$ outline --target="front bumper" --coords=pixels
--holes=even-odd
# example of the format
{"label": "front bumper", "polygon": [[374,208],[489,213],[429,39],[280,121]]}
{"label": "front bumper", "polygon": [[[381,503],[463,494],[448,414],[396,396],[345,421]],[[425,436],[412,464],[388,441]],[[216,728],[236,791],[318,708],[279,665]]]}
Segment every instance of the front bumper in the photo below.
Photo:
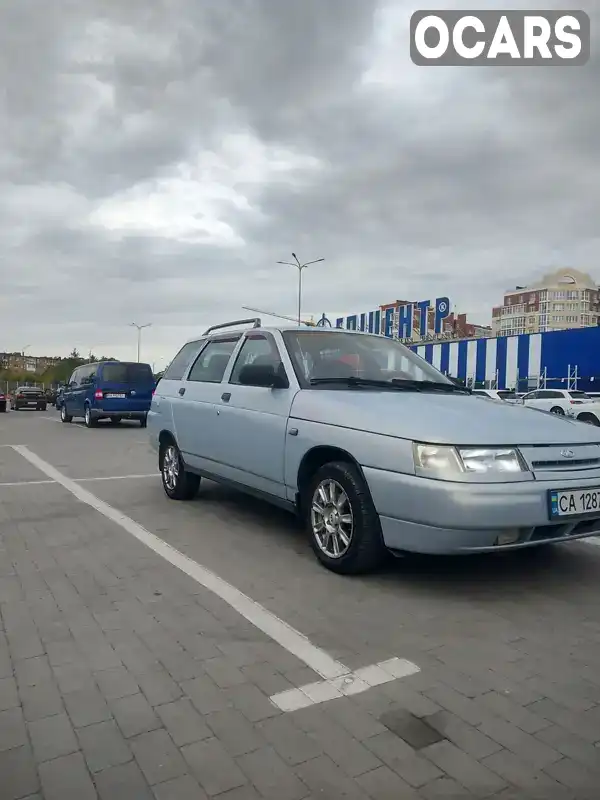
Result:
{"label": "front bumper", "polygon": [[[382,527],[383,537],[387,547],[393,550],[438,554],[471,553],[515,549],[600,535],[600,516],[550,521],[548,511],[548,490],[600,487],[600,477],[550,480],[539,480],[511,483],[461,483],[437,480],[367,468],[363,468]],[[507,544],[501,543],[511,530],[515,533],[515,540]]]}

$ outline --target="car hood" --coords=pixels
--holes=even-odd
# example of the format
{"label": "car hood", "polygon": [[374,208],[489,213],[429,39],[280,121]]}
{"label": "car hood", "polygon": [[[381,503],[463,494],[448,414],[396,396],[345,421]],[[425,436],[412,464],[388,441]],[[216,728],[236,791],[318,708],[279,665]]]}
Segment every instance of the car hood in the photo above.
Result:
{"label": "car hood", "polygon": [[585,424],[565,416],[561,416],[522,406],[465,394],[446,394],[435,392],[411,392],[352,388],[347,390],[331,389],[302,390],[295,396],[290,417],[316,422],[418,441],[445,444],[480,445],[555,444],[600,443],[600,428]]}

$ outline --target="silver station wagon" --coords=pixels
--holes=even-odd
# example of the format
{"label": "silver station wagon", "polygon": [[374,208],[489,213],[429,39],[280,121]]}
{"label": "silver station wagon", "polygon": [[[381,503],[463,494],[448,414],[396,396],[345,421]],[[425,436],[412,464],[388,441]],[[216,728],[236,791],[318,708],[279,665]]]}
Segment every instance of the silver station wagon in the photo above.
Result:
{"label": "silver station wagon", "polygon": [[457,385],[399,342],[379,335],[327,328],[290,327],[262,328],[260,320],[241,320],[211,328],[196,340],[188,342],[175,357],[156,388],[148,418],[148,432],[158,455],[164,490],[174,501],[194,498],[202,476],[244,490],[297,513],[303,519],[315,555],[327,568],[342,573],[373,571],[388,553],[461,554],[498,551],[568,541],[600,533],[600,430],[569,418],[473,396],[469,390]]}

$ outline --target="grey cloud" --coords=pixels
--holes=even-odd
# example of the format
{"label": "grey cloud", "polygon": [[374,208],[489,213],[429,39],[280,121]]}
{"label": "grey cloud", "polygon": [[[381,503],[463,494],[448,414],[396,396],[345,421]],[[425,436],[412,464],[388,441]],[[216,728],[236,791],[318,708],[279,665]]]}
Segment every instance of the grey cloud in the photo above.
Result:
{"label": "grey cloud", "polygon": [[[416,68],[409,62],[406,32],[413,6],[406,1],[346,0],[233,0],[69,3],[55,0],[53,14],[41,14],[34,0],[21,0],[0,9],[0,78],[5,97],[0,109],[0,260],[4,290],[0,308],[7,348],[21,346],[18,322],[24,313],[39,318],[39,327],[29,325],[33,351],[96,345],[94,327],[117,353],[132,356],[126,325],[135,315],[155,323],[148,339],[157,354],[171,353],[184,338],[220,319],[239,316],[243,304],[295,314],[296,273],[275,263],[294,250],[307,259],[326,257],[305,276],[305,305],[308,313],[361,311],[393,299],[448,294],[459,307],[484,323],[506,285],[533,280],[545,267],[565,262],[593,272],[598,259],[600,61],[595,47],[585,68]],[[318,168],[302,169],[275,180],[239,173],[231,187],[249,200],[250,212],[221,201],[216,213],[245,243],[239,247],[187,241],[165,229],[109,230],[89,220],[95,209],[138,184],[150,191],[200,154],[218,152],[226,136],[240,132],[257,137],[263,144],[318,160]],[[378,41],[382,12],[391,7],[400,21],[390,44]],[[386,54],[387,82],[362,83],[362,76],[384,49]],[[587,8],[597,28],[600,12],[593,2],[554,3],[555,7]]]}

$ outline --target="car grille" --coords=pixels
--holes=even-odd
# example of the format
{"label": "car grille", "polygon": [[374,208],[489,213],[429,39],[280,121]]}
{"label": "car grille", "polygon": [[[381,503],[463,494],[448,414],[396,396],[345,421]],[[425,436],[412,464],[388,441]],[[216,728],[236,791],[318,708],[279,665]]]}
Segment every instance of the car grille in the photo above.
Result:
{"label": "car grille", "polygon": [[[519,448],[531,469],[535,472],[564,472],[592,470],[600,470],[600,445],[566,445],[536,445]],[[565,451],[571,454],[565,457]]]}

